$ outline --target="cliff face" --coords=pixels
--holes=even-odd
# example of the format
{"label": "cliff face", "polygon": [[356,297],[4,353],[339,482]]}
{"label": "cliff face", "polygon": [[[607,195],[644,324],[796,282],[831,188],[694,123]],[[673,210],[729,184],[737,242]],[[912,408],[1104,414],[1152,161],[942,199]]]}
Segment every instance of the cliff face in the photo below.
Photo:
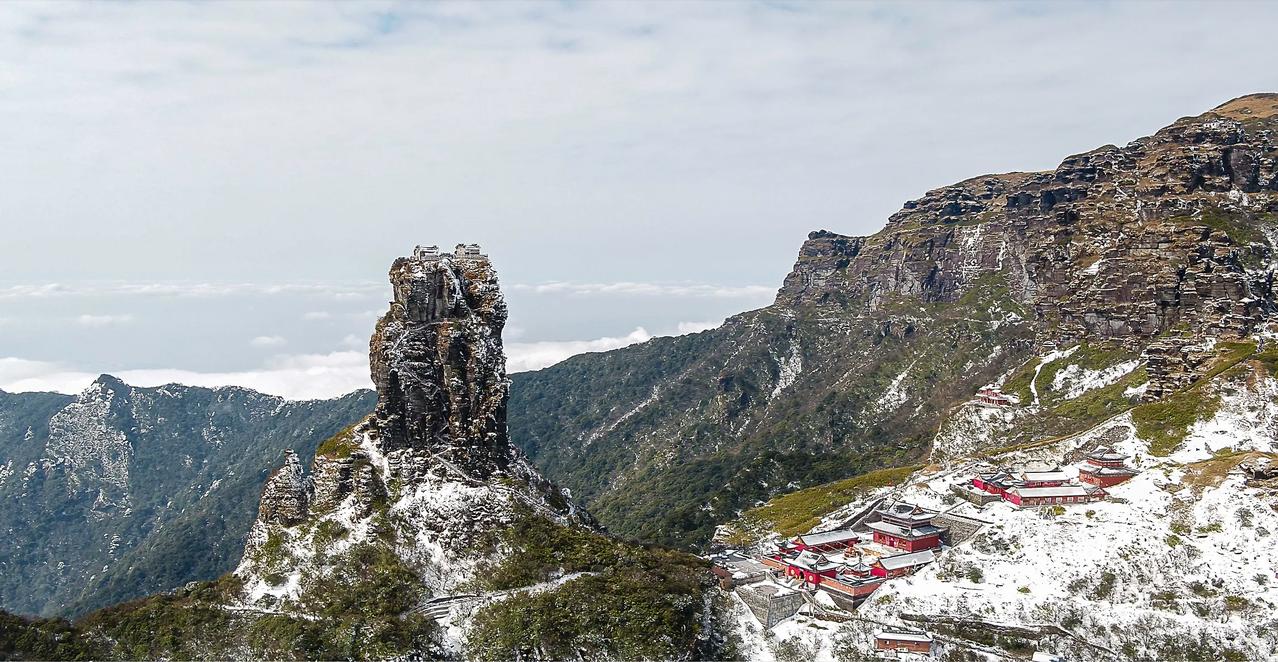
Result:
{"label": "cliff face", "polygon": [[[1072,368],[1059,358],[1043,375],[1140,366],[1141,376],[1130,397],[1153,401],[1193,384],[1215,365],[1213,343],[1243,340],[1261,329],[1274,305],[1273,266],[1278,223],[1278,94],[1240,98],[1120,147],[1108,146],[1066,158],[1054,171],[978,176],[909,201],[873,236],[852,238],[821,230],[810,235],[771,307],[738,316],[713,331],[574,359],[536,373],[515,375],[512,417],[516,441],[557,481],[569,487],[612,529],[683,545],[703,542],[717,523],[778,492],[860,473],[870,467],[923,460],[948,411],[985,384],[1004,384],[1040,405],[1031,384],[1053,348],[1088,345]],[[1116,398],[1095,407],[1075,407],[1008,432],[1007,444],[1051,431],[1064,432],[1124,405]],[[1055,402],[1070,392],[1042,384],[1043,399]]]}
{"label": "cliff face", "polygon": [[[380,449],[393,455],[411,450],[414,458],[437,454],[482,479],[509,468],[514,461],[506,430],[507,383],[501,341],[507,310],[490,262],[486,259],[400,259],[389,270],[394,298],[387,313],[379,321],[370,343],[371,374],[378,393],[378,406],[370,430]],[[421,466],[397,467],[401,479],[410,480]]]}
{"label": "cliff face", "polygon": [[[585,522],[586,515],[575,513],[562,493],[543,479],[509,442],[506,425],[508,387],[500,335],[507,315],[494,270],[486,257],[429,256],[396,259],[389,272],[393,298],[370,340],[370,367],[378,402],[368,418],[320,446],[308,476],[291,454],[263,492],[259,517],[238,573],[249,580],[250,589],[279,600],[297,599],[297,586],[271,581],[282,572],[306,573],[310,564],[323,561],[300,551],[284,559],[264,559],[263,551],[282,536],[309,547],[311,533],[298,525],[327,521],[341,522],[343,528],[370,531],[381,526],[373,519],[390,519],[404,538],[402,555],[412,557],[433,591],[447,590],[465,577],[457,568],[473,564],[479,556],[473,544],[486,533],[511,524],[519,507],[526,507],[560,522]],[[354,534],[342,547],[361,542]]]}
{"label": "cliff face", "polygon": [[1151,336],[1181,325],[1232,338],[1250,332],[1273,303],[1270,236],[1278,222],[1278,157],[1278,96],[1243,97],[1197,117],[1183,119],[1159,132],[1121,147],[1108,146],[1067,158],[1054,171],[983,176],[931,191],[889,218],[885,228],[871,237],[844,237],[827,232],[812,233],[776,300],[787,307],[836,302],[875,311],[894,297],[907,296],[930,302],[956,302],[981,276],[1003,274],[1014,298],[1033,309],[1034,317],[1061,338]]}
{"label": "cliff face", "polygon": [[[291,453],[267,483],[240,567],[223,581],[230,592],[212,597],[212,606],[239,614],[243,627],[219,624],[210,630],[219,651],[252,651],[253,657],[413,656],[496,659],[620,658],[701,659],[720,655],[706,625],[714,621],[702,587],[707,581],[700,565],[690,557],[634,547],[602,536],[589,515],[576,509],[563,491],[546,481],[511,444],[506,430],[507,383],[500,335],[507,313],[491,263],[484,257],[420,256],[397,259],[389,272],[394,297],[370,339],[371,370],[379,398],[372,415],[320,445],[308,473]],[[279,621],[310,633],[272,647],[252,638],[253,630]],[[633,613],[654,615],[637,629],[616,628],[603,640],[596,634]],[[102,632],[114,638],[128,618],[127,612],[107,612]],[[190,642],[183,641],[162,655],[184,657]],[[591,595],[591,607],[583,610],[580,595]]]}

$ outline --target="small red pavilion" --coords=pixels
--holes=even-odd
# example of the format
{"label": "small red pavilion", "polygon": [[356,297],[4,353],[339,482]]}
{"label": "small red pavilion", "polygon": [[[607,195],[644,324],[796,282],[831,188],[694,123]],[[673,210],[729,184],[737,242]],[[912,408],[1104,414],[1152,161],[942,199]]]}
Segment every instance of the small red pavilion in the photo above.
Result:
{"label": "small red pavilion", "polygon": [[1013,396],[1003,393],[997,389],[987,387],[978,390],[975,399],[978,403],[989,406],[996,407],[1007,407],[1019,404],[1019,400]]}
{"label": "small red pavilion", "polygon": [[1139,473],[1127,466],[1125,462],[1129,456],[1114,451],[1108,448],[1100,448],[1090,454],[1079,468],[1079,481],[1104,488],[1119,484]]}
{"label": "small red pavilion", "polygon": [[830,560],[822,554],[811,551],[804,551],[795,557],[779,559],[785,566],[784,574],[809,584],[818,585],[825,579],[835,577],[842,564]]}

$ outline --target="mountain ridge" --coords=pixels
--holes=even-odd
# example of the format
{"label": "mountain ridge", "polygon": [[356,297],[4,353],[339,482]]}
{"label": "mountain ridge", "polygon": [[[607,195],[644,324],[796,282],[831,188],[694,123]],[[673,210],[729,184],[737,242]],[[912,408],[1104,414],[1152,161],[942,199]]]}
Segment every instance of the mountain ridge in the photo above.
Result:
{"label": "mountain ridge", "polygon": [[701,659],[733,656],[716,629],[716,609],[704,563],[686,554],[625,543],[602,535],[592,517],[537,472],[509,441],[505,419],[508,388],[501,334],[507,313],[494,268],[473,244],[450,256],[418,247],[410,258],[397,258],[389,273],[394,297],[370,339],[370,371],[378,393],[372,413],[319,444],[308,470],[299,456],[290,452],[266,482],[239,566],[218,579],[95,612],[78,622],[79,632],[120,659],[208,657],[255,658],[423,657],[503,660],[583,658]]}
{"label": "mountain ridge", "polygon": [[0,395],[0,497],[6,504],[0,529],[26,531],[22,540],[7,536],[0,586],[0,604],[14,612],[72,615],[229,570],[238,555],[253,512],[240,506],[236,491],[258,492],[266,477],[264,471],[288,445],[309,456],[319,442],[371,404],[371,391],[357,392],[339,399],[292,402],[239,387],[216,389],[175,385],[136,388],[105,374],[79,394],[23,393]]}
{"label": "mountain ridge", "polygon": [[[1276,220],[1275,129],[1269,95],[1248,95],[1219,106],[1237,119],[1210,111],[1182,119],[1123,147],[1105,146],[1067,157],[1053,170],[972,177],[906,202],[877,233],[859,238],[818,230],[804,243],[772,306],[730,318],[711,334],[666,341],[661,352],[633,346],[513,376],[512,436],[550,476],[570,488],[606,525],[624,534],[692,547],[705,543],[716,525],[777,493],[854,475],[884,463],[911,464],[923,458],[946,410],[1029,361],[1045,342],[1125,343],[1150,348],[1148,399],[1176,389],[1202,371],[1200,360],[1158,340],[1163,335],[1243,338],[1273,310],[1272,269]],[[785,397],[796,388],[806,393],[800,401]]]}

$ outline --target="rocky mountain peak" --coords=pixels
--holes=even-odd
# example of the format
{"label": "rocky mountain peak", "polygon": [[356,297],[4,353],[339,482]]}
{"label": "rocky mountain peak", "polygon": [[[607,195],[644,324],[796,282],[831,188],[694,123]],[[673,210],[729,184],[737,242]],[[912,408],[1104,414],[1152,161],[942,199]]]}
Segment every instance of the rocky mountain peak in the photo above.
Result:
{"label": "rocky mountain peak", "polygon": [[823,231],[810,236],[776,300],[780,306],[832,305],[875,315],[904,299],[925,302],[956,302],[975,287],[996,281],[1016,303],[1030,307],[1035,321],[1056,341],[1090,338],[1149,338],[1173,329],[1188,328],[1229,338],[1248,334],[1273,306],[1271,233],[1278,231],[1278,95],[1262,94],[1238,98],[1199,116],[1182,119],[1150,136],[1119,147],[1109,145],[1065,158],[1052,172],[985,175],[937,189],[905,204],[879,233],[866,237],[849,237]]}
{"label": "rocky mountain peak", "polygon": [[304,477],[303,467],[297,454],[291,449],[286,449],[285,454],[285,464],[273,473],[264,488],[259,509],[259,518],[263,521],[275,524],[290,525],[301,522],[307,517],[310,491]]}
{"label": "rocky mountain peak", "polygon": [[[309,588],[305,578],[335,572],[341,556],[355,549],[382,549],[398,558],[431,591],[449,590],[468,578],[461,570],[473,566],[488,554],[493,534],[529,514],[561,524],[594,525],[588,515],[576,511],[562,492],[539,475],[509,441],[506,416],[508,392],[501,333],[508,314],[493,266],[474,244],[444,255],[418,247],[411,257],[397,258],[388,273],[393,295],[370,340],[370,368],[378,399],[372,415],[320,445],[308,476],[296,455],[288,454],[263,491],[260,509],[237,574],[246,581],[246,604],[305,604]],[[343,532],[340,542],[325,538],[338,529]],[[315,555],[316,547],[326,548],[332,555]]]}
{"label": "rocky mountain peak", "polygon": [[127,390],[132,388],[118,378],[110,374],[102,373],[94,380],[93,385],[103,388],[108,388],[114,390]]}
{"label": "rocky mountain peak", "polygon": [[389,272],[394,297],[388,310],[378,322],[370,342],[371,375],[378,394],[378,405],[369,426],[370,436],[383,453],[395,454],[406,450],[419,457],[436,455],[481,478],[509,467],[514,458],[506,430],[507,384],[501,335],[508,314],[495,271],[486,256],[416,256],[396,259]]}

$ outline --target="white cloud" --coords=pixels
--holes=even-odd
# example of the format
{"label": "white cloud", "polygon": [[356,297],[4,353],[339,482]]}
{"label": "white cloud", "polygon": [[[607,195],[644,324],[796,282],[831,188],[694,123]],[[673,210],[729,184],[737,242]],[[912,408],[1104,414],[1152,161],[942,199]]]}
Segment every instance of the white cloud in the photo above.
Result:
{"label": "white cloud", "polygon": [[302,319],[308,321],[317,321],[328,320],[332,318],[332,314],[326,311],[312,311],[303,314]]}
{"label": "white cloud", "polygon": [[[110,373],[134,386],[157,386],[170,383],[207,387],[240,386],[291,399],[309,399],[337,397],[358,389],[371,387],[365,340],[352,334],[343,338],[342,344],[353,349],[319,354],[274,355],[258,369],[221,372],[204,372],[180,369],[135,369],[116,371]],[[626,335],[583,340],[506,343],[507,371],[511,373],[540,369],[581,353],[606,351],[648,341],[658,335],[677,335],[700,331],[718,325],[708,322],[682,322],[670,333],[653,334],[639,326]],[[11,392],[46,391],[74,394],[88,386],[99,374],[52,362],[29,360],[13,357],[0,357],[0,389]]]}
{"label": "white cloud", "polygon": [[754,285],[735,286],[697,283],[662,283],[640,282],[582,283],[562,281],[553,281],[539,284],[516,284],[509,286],[512,291],[528,292],[536,294],[564,294],[584,296],[643,296],[737,298],[754,298],[769,297],[775,294],[777,288],[772,286]]}
{"label": "white cloud", "polygon": [[75,319],[76,323],[82,326],[91,327],[103,327],[107,326],[127,324],[133,321],[134,317],[130,314],[104,315],[82,314]]}
{"label": "white cloud", "polygon": [[259,336],[252,338],[249,342],[250,345],[254,347],[276,347],[285,345],[287,341],[284,337],[277,335],[272,335],[270,336]]}
{"label": "white cloud", "polygon": [[[338,397],[357,389],[371,387],[367,358],[364,352],[341,351],[324,354],[290,355],[271,358],[260,369],[229,372],[202,372],[177,369],[142,369],[118,371],[111,373],[129,384],[137,386],[158,386],[171,383],[205,387],[240,386],[294,400]],[[0,390],[12,392],[49,391],[72,394],[80,392],[95,380],[99,373],[76,370],[57,363],[10,358],[0,358]]]}
{"label": "white cloud", "polygon": [[657,336],[674,335],[682,335],[707,330],[719,326],[723,322],[680,322],[672,332],[652,334],[642,327],[638,327],[625,336],[607,337],[585,340],[522,342],[506,343],[507,371],[511,373],[542,369],[555,364],[577,354],[607,351],[647,341]]}
{"label": "white cloud", "polygon": [[677,335],[681,335],[700,332],[716,328],[723,324],[722,320],[716,322],[712,321],[692,322],[680,322],[677,326]]}
{"label": "white cloud", "polygon": [[591,340],[557,341],[545,341],[525,343],[509,343],[505,345],[507,357],[507,371],[513,373],[540,369],[557,363],[571,356],[588,352],[601,352],[647,341],[654,337],[641,326],[626,335],[618,337],[604,337]]}
{"label": "white cloud", "polygon": [[56,363],[22,359],[14,357],[0,357],[0,389],[12,392],[39,391],[51,391],[65,393],[75,393],[87,386],[94,378],[84,373],[68,369]]}
{"label": "white cloud", "polygon": [[86,282],[64,283],[25,283],[0,287],[0,300],[37,299],[56,297],[84,297],[129,296],[203,298],[248,295],[311,295],[331,297],[338,300],[381,297],[388,286],[376,283],[359,281],[344,283],[199,283],[177,282],[124,282],[104,283]]}

